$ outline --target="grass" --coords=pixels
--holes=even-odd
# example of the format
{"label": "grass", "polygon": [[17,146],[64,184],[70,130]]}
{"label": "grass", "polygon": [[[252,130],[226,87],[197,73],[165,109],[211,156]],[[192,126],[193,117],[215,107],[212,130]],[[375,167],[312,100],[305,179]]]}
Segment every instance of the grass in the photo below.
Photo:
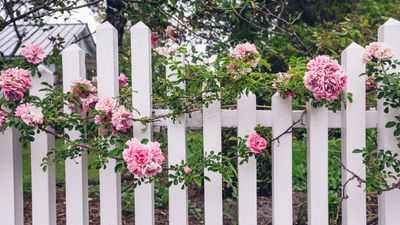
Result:
{"label": "grass", "polygon": [[[31,184],[31,169],[30,156],[31,152],[30,149],[23,149],[22,155],[23,159],[23,182],[25,187],[29,187]],[[63,162],[56,165],[56,179],[57,183],[64,183],[65,179],[65,163]],[[98,170],[93,169],[89,169],[88,174],[89,180],[98,180],[98,174],[99,174]],[[96,156],[93,154],[89,154],[88,157],[88,162],[94,162]],[[56,146],[58,146],[62,145],[62,141],[61,140],[57,140],[56,142]]]}

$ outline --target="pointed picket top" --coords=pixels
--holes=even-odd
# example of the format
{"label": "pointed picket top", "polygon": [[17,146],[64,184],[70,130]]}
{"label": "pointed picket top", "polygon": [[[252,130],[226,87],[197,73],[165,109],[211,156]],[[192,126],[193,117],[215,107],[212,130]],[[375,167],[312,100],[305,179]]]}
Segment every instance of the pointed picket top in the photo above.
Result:
{"label": "pointed picket top", "polygon": [[63,55],[65,53],[80,52],[85,53],[85,51],[80,48],[77,44],[73,44],[69,46],[64,49],[61,53]]}
{"label": "pointed picket top", "polygon": [[381,27],[387,26],[400,25],[400,21],[397,20],[392,18],[389,18]]}
{"label": "pointed picket top", "polygon": [[347,51],[355,49],[364,49],[363,47],[358,44],[354,42],[351,43],[351,44],[344,49],[344,51]]}
{"label": "pointed picket top", "polygon": [[131,33],[133,30],[143,30],[150,31],[150,28],[145,24],[141,21],[137,23],[130,28]]}
{"label": "pointed picket top", "polygon": [[[400,21],[396,20],[397,19],[390,18],[381,26],[379,27],[378,32],[378,40],[382,42],[386,42],[389,40],[384,40],[386,35],[386,37],[387,37],[391,35],[396,35],[394,38],[396,38],[396,41],[398,36],[394,33],[400,34]],[[391,34],[385,35],[387,32],[391,32]]]}
{"label": "pointed picket top", "polygon": [[114,32],[114,30],[117,31],[115,27],[110,23],[107,21],[105,22],[104,22],[98,25],[96,29],[96,30],[103,29],[112,29]]}

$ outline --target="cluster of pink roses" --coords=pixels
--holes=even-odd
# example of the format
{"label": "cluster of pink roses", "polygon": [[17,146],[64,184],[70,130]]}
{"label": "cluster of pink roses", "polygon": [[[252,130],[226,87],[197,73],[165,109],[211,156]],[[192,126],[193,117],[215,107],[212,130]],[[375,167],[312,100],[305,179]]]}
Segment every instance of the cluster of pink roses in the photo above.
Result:
{"label": "cluster of pink roses", "polygon": [[[94,108],[96,104],[98,101],[97,90],[95,86],[89,81],[85,79],[79,79],[81,80],[76,80],[72,82],[70,90],[70,92],[75,94],[77,95],[82,106],[81,112],[86,112]],[[68,104],[68,108],[72,111],[76,111],[76,107],[72,102]]]}
{"label": "cluster of pink roses", "polygon": [[117,107],[117,102],[112,98],[105,98],[101,100],[96,104],[95,108],[100,114],[96,115],[94,120],[96,124],[102,124],[111,122],[111,124],[115,127],[116,131],[120,131],[125,132],[132,126],[132,113],[124,107],[123,106]]}
{"label": "cluster of pink roses", "polygon": [[32,80],[30,72],[27,70],[16,67],[17,68],[11,68],[6,70],[2,72],[0,79],[0,87],[2,88],[2,92],[6,100],[17,101],[21,100],[23,97],[25,92],[29,90],[32,86]]}
{"label": "cluster of pink roses", "polygon": [[29,126],[31,126],[37,128],[39,124],[42,124],[44,119],[43,116],[41,108],[39,107],[34,106],[28,103],[27,103],[17,106],[15,113],[15,116],[21,118],[23,122]]}
{"label": "cluster of pink roses", "polygon": [[[278,92],[281,92],[282,87],[280,87],[286,84],[292,77],[292,75],[288,73],[278,73],[276,79],[274,79],[272,86],[273,88],[277,89]],[[294,97],[296,96],[294,92],[290,91],[285,91],[284,95],[286,96],[284,97]]]}
{"label": "cluster of pink roses", "polygon": [[27,59],[27,61],[33,64],[37,64],[42,63],[46,56],[46,54],[42,48],[39,45],[35,44],[34,44],[26,46],[22,51],[22,55]]}
{"label": "cluster of pink roses", "polygon": [[247,146],[251,151],[252,152],[258,154],[262,152],[267,146],[266,140],[262,137],[256,133],[252,133],[254,134],[250,134],[247,139]]}
{"label": "cluster of pink roses", "polygon": [[347,74],[343,70],[340,64],[335,60],[330,59],[327,55],[318,56],[307,63],[307,71],[304,77],[304,83],[306,88],[312,92],[314,96],[317,100],[324,99],[330,101],[335,101],[344,89],[347,81]]}
{"label": "cluster of pink roses", "polygon": [[162,171],[162,164],[165,158],[160,148],[160,144],[157,142],[149,142],[145,144],[140,143],[136,138],[127,141],[128,148],[124,149],[123,156],[124,161],[126,161],[128,170],[133,174],[139,177],[151,177]]}
{"label": "cluster of pink roses", "polygon": [[385,46],[385,44],[381,42],[373,42],[371,43],[365,47],[367,49],[366,50],[362,58],[363,63],[367,64],[369,62],[374,59],[381,61],[382,60],[388,60],[392,58],[393,56],[391,49],[389,47]]}
{"label": "cluster of pink roses", "polygon": [[[250,66],[239,70],[239,73],[242,74],[250,73],[252,70],[252,68],[258,67],[257,66],[259,62],[259,55],[255,45],[247,42],[243,44],[238,44],[233,50],[231,54],[232,58],[236,60],[240,60],[244,63]],[[237,66],[233,63],[229,63],[227,66],[228,71],[233,71],[238,70]]]}

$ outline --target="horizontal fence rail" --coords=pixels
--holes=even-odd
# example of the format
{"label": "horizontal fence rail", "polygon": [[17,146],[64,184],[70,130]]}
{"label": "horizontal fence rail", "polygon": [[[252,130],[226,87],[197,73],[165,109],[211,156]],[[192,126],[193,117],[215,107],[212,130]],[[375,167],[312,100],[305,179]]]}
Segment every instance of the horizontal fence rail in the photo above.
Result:
{"label": "horizontal fence rail", "polygon": [[[323,107],[313,108],[308,104],[306,117],[302,110],[293,110],[291,98],[282,99],[277,93],[272,98],[271,110],[257,110],[256,96],[252,94],[241,96],[237,101],[237,109],[221,109],[221,103],[216,101],[199,111],[184,115],[175,120],[161,119],[149,124],[135,122],[133,126],[133,137],[152,139],[153,127],[168,127],[168,163],[173,164],[186,160],[187,148],[187,129],[203,129],[203,154],[222,151],[222,128],[237,128],[238,136],[243,137],[253,132],[257,125],[272,128],[272,135],[276,137],[297,121],[293,128],[305,128],[307,132],[307,191],[308,225],[329,225],[328,186],[328,128],[341,129],[342,140],[341,157],[345,166],[365,178],[365,167],[360,156],[352,153],[353,149],[366,147],[366,129],[377,128],[379,148],[392,150],[398,154],[397,140],[393,137],[392,130],[385,128],[386,122],[392,120],[400,112],[392,111],[388,114],[383,112],[383,106],[381,100],[376,110],[366,111],[365,78],[358,76],[366,70],[360,59],[365,49],[353,42],[342,52],[341,62],[349,77],[346,91],[353,93],[353,103],[347,102],[339,112],[332,112]],[[11,225],[23,225],[22,147],[18,140],[20,134],[14,129],[6,129],[0,136],[1,149],[0,166],[0,224]],[[131,37],[133,105],[135,109],[133,117],[141,117],[166,114],[170,109],[152,109],[152,64],[151,31],[143,22],[134,25],[130,30]],[[54,225],[56,220],[56,202],[55,167],[50,167],[44,173],[39,166],[41,159],[54,145],[54,138],[40,133],[31,145],[32,175],[33,225]],[[292,192],[292,135],[289,131],[283,135],[278,142],[273,142],[272,151],[272,225],[293,225]],[[88,174],[87,155],[85,151],[80,158],[65,161],[66,221],[68,225],[89,225]],[[117,31],[107,22],[97,28],[97,77],[99,98],[119,96],[118,83],[118,54]],[[255,158],[250,158],[248,164],[238,165],[238,217],[239,225],[258,225],[257,184],[257,162]],[[108,167],[100,171],[100,209],[101,225],[121,225],[122,212],[121,205],[121,177],[112,170],[116,160],[110,160]],[[205,225],[223,225],[223,186],[221,174],[204,171],[212,179],[204,183]],[[348,184],[346,192],[350,197],[342,203],[342,225],[366,225],[366,193],[355,181]],[[86,77],[85,52],[74,43],[62,52],[63,91],[69,91],[71,81]],[[152,225],[156,224],[155,215],[154,184],[144,184],[134,190],[135,200],[134,204],[135,225]],[[188,190],[173,185],[169,190],[169,225],[189,225],[189,211]],[[379,225],[400,225],[400,190],[393,190],[379,196]],[[400,22],[390,18],[379,30],[379,40],[391,46],[396,59],[400,59]],[[43,81],[54,83],[52,72],[40,66],[43,77],[34,79],[34,87],[31,94],[39,94],[39,84]],[[349,178],[349,174],[344,170],[341,177],[344,184]],[[73,131],[66,131],[72,139],[78,138],[79,134]],[[172,80],[176,79],[169,72],[166,77]]]}

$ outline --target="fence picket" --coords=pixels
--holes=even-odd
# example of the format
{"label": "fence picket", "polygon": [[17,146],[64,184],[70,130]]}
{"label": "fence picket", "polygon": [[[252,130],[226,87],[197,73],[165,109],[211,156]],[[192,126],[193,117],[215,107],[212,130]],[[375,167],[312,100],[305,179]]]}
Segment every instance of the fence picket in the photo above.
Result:
{"label": "fence picket", "polygon": [[[384,113],[383,100],[379,100],[377,105],[378,117],[378,149],[390,150],[394,153],[400,153],[397,140],[393,135],[393,128],[385,128],[386,123],[390,121],[396,121],[395,116],[400,114],[400,110],[389,109],[389,113]],[[380,225],[394,225],[399,223],[400,219],[400,189],[395,189],[384,193],[379,196],[378,207],[378,217]],[[394,59],[400,60],[400,44],[397,39],[400,35],[400,21],[389,19],[386,23],[381,26],[378,31],[378,40],[388,45],[392,50]],[[397,71],[399,71],[398,67]]]}
{"label": "fence picket", "polygon": [[[167,125],[168,131],[168,165],[180,164],[182,161],[186,161],[186,115],[182,115],[175,119],[177,120],[168,119]],[[188,212],[187,191],[186,187],[182,189],[180,184],[170,186],[169,191],[169,224],[184,225],[188,225]],[[167,70],[166,74],[167,78],[171,81],[176,81],[177,79],[176,75],[170,70],[169,66],[165,69]],[[185,84],[180,82],[179,87],[185,89]]]}
{"label": "fence picket", "polygon": [[[272,220],[274,225],[292,225],[293,218],[292,217],[292,133],[287,133],[280,137],[278,141],[274,141],[272,145]],[[272,136],[277,137],[285,131],[289,127],[292,125],[292,112],[291,98],[284,99],[277,93],[272,96]]]}
{"label": "fence picket", "polygon": [[[210,181],[204,181],[204,203],[205,225],[223,225],[223,208],[222,201],[223,203],[222,192],[222,177],[220,173],[205,170],[204,175],[210,178]],[[221,105],[219,101],[214,101],[207,107],[203,106],[203,136],[204,154],[206,155],[211,151],[218,153],[222,151],[222,143],[221,112]]]}
{"label": "fence picket", "polygon": [[[32,190],[32,221],[33,225],[52,225],[56,224],[56,186],[55,167],[52,165],[48,166],[45,172],[41,167],[42,159],[47,155],[48,151],[55,147],[55,140],[54,136],[42,132],[35,135],[35,140],[31,144],[31,168]],[[54,73],[42,65],[37,66],[42,77],[34,76],[32,83],[32,89],[30,90],[30,94],[41,98],[45,98],[45,92],[39,91],[43,87],[40,83],[45,82],[51,85],[54,85]]]}
{"label": "fence picket", "polygon": [[[152,100],[151,96],[152,92],[152,63],[151,40],[151,31],[144,23],[140,22],[131,27],[130,31],[131,35],[132,72],[132,87],[133,91],[132,95],[133,109],[134,107],[133,117],[136,118],[148,116],[152,116]],[[146,225],[154,225],[154,184],[143,184],[135,189],[135,224]],[[133,136],[139,140],[144,138],[151,139],[152,135],[152,123],[145,125],[140,122],[135,122],[133,126]]]}
{"label": "fence picket", "polygon": [[[99,25],[96,31],[97,35],[97,47],[96,51],[97,55],[97,83],[98,95],[100,99],[106,97],[117,97],[119,94],[118,69],[118,37],[117,30],[108,22],[102,23],[104,24]],[[121,180],[120,173],[115,173],[114,169],[116,165],[116,159],[110,159],[105,169],[100,169],[100,210],[101,224],[106,225],[119,225],[122,223],[121,216]]]}
{"label": "fence picket", "polygon": [[[238,166],[238,206],[239,210],[238,215],[239,225],[256,225],[257,223],[257,165],[255,157],[251,157],[248,162]],[[247,96],[243,95],[237,102],[237,106],[238,136],[243,137],[250,134],[255,132],[254,129],[256,126],[256,96],[251,93]],[[241,160],[239,157],[239,161]]]}
{"label": "fence picket", "polygon": [[[361,149],[365,147],[366,137],[366,118],[365,114],[366,104],[365,77],[359,75],[365,71],[365,67],[361,59],[365,49],[353,42],[342,52],[341,63],[348,76],[346,92],[352,93],[352,103],[346,102],[346,106],[343,106],[341,111],[342,115],[342,161],[346,167],[357,174],[362,178],[365,178],[365,167],[361,154],[352,153],[354,149]],[[352,180],[346,184],[346,194],[350,197],[343,201],[342,207],[342,225],[366,225],[366,194],[364,190],[365,186],[359,187],[359,182]],[[342,184],[345,184],[352,176],[349,172],[342,170]]]}
{"label": "fence picket", "polygon": [[313,225],[328,225],[329,220],[328,197],[328,110],[324,107],[314,108],[309,102],[307,106],[307,176],[308,220],[308,224]]}
{"label": "fence picket", "polygon": [[17,129],[12,128],[8,128],[1,133],[0,134],[1,151],[0,164],[0,178],[2,182],[0,186],[0,214],[1,222],[5,224],[20,225],[24,225],[23,200],[22,163],[22,147],[19,141],[19,133]]}
{"label": "fence picket", "polygon": [[[87,153],[86,149],[84,149],[81,156],[74,159],[67,159],[65,162],[65,174],[66,196],[66,219],[67,225],[89,225],[88,206],[88,174]],[[71,82],[78,79],[86,78],[85,57],[85,53],[78,45],[74,44],[63,50],[62,55],[63,85],[64,93],[69,91]],[[78,139],[80,135],[78,131],[66,131],[72,140]],[[70,112],[67,106],[64,106],[64,112]]]}

